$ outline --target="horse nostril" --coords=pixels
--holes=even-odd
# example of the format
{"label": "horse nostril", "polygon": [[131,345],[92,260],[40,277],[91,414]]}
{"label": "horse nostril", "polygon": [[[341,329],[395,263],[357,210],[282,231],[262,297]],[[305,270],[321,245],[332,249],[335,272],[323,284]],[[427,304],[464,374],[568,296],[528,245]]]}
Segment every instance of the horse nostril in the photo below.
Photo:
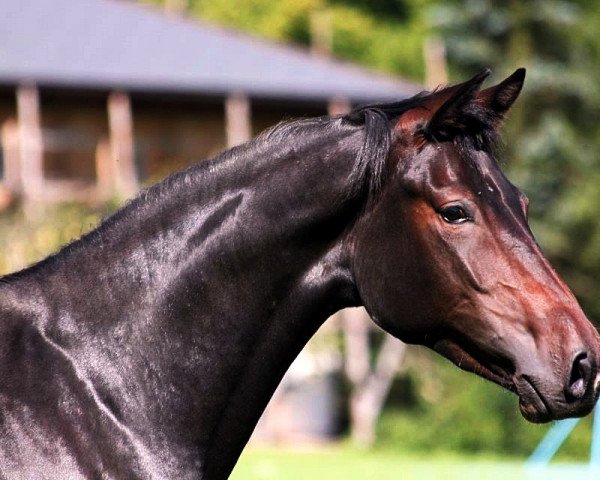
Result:
{"label": "horse nostril", "polygon": [[576,356],[573,363],[569,380],[566,390],[566,396],[568,400],[578,400],[584,397],[591,379],[592,367],[590,360],[586,352],[582,352]]}

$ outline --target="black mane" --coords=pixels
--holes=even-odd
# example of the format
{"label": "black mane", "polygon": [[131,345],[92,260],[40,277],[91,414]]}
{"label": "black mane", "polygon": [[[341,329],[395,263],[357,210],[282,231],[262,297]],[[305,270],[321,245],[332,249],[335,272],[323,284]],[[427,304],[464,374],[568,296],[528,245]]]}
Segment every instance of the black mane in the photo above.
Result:
{"label": "black mane", "polygon": [[[348,197],[365,193],[372,198],[379,192],[385,180],[385,166],[392,142],[392,126],[395,120],[409,110],[424,107],[424,103],[433,96],[444,94],[450,86],[430,91],[423,91],[410,98],[395,102],[361,106],[344,115],[331,117],[327,116],[281,122],[263,133],[254,141],[241,148],[246,154],[246,148],[251,150],[258,144],[286,141],[292,135],[296,143],[300,135],[308,139],[314,136],[325,136],[336,133],[360,130],[364,133],[355,146],[358,151],[351,174],[348,180]],[[491,153],[495,152],[499,142],[495,124],[497,118],[490,116],[486,109],[472,105],[464,114],[465,127],[451,139],[464,149],[466,146]],[[427,138],[427,142],[434,143],[438,141],[434,138]]]}
{"label": "black mane", "polygon": [[430,92],[422,92],[412,97],[395,103],[366,105],[356,108],[346,115],[336,116],[326,116],[281,122],[263,133],[254,141],[246,145],[250,148],[257,144],[276,142],[282,142],[293,136],[296,143],[299,135],[307,138],[324,137],[331,134],[340,133],[346,134],[361,131],[364,135],[356,137],[355,144],[357,153],[352,172],[348,179],[348,187],[347,196],[351,197],[360,194],[375,196],[383,184],[385,175],[385,164],[391,145],[392,121],[409,110],[420,106]]}

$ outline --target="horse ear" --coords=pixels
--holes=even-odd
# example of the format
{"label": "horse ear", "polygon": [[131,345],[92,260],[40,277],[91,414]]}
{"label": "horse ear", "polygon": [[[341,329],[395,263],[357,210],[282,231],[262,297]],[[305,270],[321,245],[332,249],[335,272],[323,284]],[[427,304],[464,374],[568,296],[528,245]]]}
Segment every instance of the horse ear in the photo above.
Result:
{"label": "horse ear", "polygon": [[501,121],[519,95],[522,89],[526,72],[525,68],[519,68],[511,75],[499,84],[483,90],[477,94],[476,103],[481,107],[489,111],[496,120],[496,124]]}
{"label": "horse ear", "polygon": [[452,138],[458,132],[463,131],[469,127],[473,116],[465,115],[465,111],[470,104],[474,101],[482,83],[491,73],[490,69],[485,69],[469,80],[452,88],[451,94],[435,112],[423,129],[423,133],[427,136],[439,141]]}

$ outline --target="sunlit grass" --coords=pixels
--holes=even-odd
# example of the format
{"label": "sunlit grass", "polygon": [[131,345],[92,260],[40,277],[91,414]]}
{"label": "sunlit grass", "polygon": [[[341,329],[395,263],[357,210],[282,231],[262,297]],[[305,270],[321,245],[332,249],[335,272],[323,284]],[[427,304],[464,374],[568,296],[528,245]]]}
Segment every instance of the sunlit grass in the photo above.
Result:
{"label": "sunlit grass", "polygon": [[467,479],[490,480],[516,480],[584,479],[598,478],[583,465],[564,465],[554,466],[550,469],[527,469],[523,461],[518,459],[498,459],[487,457],[468,457],[437,455],[433,456],[386,452],[365,452],[347,447],[337,447],[309,450],[286,450],[249,447],[243,453],[230,479],[235,480],[313,480],[317,479],[364,480],[463,480]]}

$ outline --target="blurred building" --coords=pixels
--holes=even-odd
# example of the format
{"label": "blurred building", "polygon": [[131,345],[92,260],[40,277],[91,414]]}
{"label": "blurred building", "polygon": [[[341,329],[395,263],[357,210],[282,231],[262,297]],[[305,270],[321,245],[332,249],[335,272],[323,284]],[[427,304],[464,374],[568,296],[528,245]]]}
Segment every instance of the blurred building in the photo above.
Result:
{"label": "blurred building", "polygon": [[3,190],[28,201],[101,200],[115,195],[130,196],[141,184],[161,178],[165,174],[249,139],[252,135],[285,118],[343,112],[353,104],[399,99],[416,93],[418,86],[306,51],[261,40],[134,3],[115,0],[29,0],[25,2],[4,2],[0,19],[0,118],[1,134],[0,167]]}

